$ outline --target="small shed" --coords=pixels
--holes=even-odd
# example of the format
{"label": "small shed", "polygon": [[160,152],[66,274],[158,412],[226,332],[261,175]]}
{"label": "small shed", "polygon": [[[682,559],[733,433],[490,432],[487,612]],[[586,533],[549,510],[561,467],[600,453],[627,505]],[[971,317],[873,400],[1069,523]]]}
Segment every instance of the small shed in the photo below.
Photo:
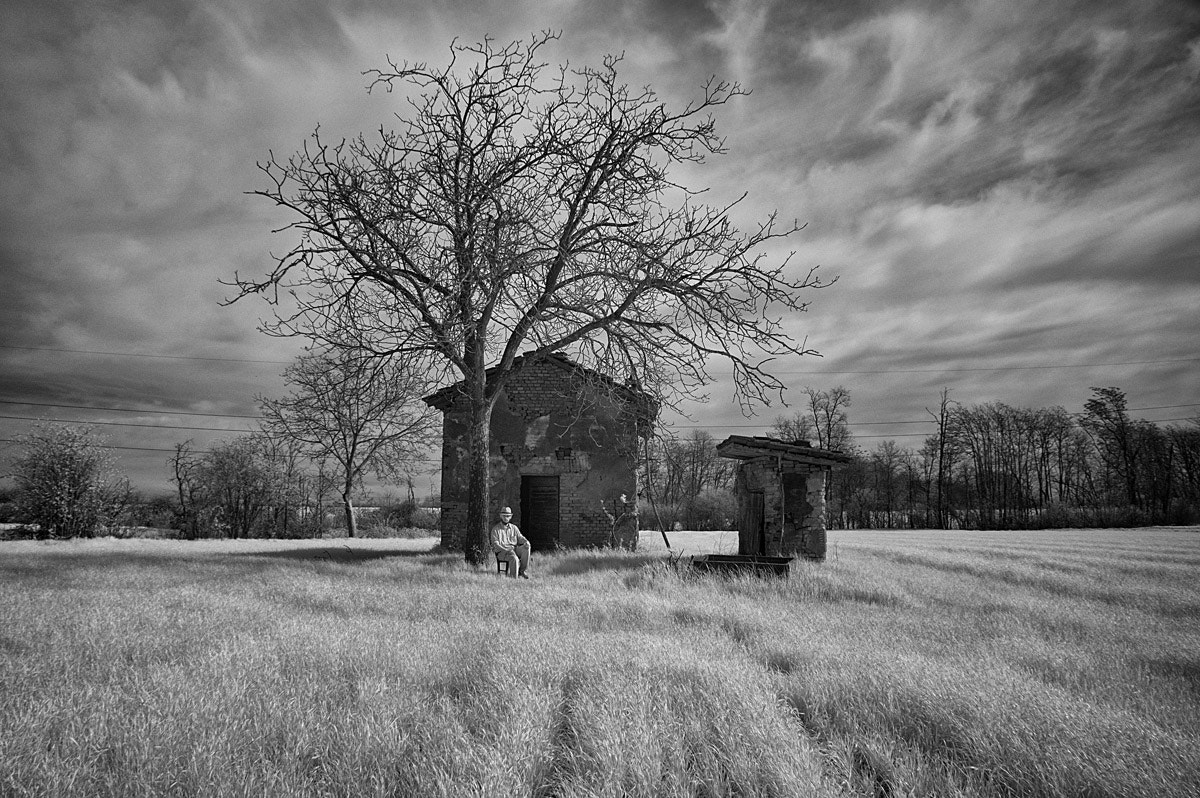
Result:
{"label": "small shed", "polygon": [[[635,549],[638,533],[636,493],[642,443],[659,411],[656,401],[645,392],[575,363],[559,353],[535,358],[519,357],[495,402],[490,427],[491,517],[504,505],[514,509],[514,520],[536,550],[570,547],[617,546]],[[470,407],[459,382],[424,398],[426,403],[444,412],[441,481],[441,533],[443,547],[462,549],[468,497]]]}
{"label": "small shed", "polygon": [[716,446],[719,455],[740,461],[735,483],[735,492],[738,502],[739,555],[779,557],[800,556],[807,559],[823,560],[826,554],[825,491],[827,473],[851,462],[851,457],[843,453],[814,447],[807,441],[788,442],[766,437],[731,436]]}

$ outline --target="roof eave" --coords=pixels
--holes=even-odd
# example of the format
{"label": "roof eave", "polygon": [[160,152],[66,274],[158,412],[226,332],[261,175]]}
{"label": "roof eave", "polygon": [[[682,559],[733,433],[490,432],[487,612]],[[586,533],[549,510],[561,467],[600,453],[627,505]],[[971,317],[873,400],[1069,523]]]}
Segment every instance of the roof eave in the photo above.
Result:
{"label": "roof eave", "polygon": [[791,461],[830,467],[841,467],[853,461],[852,456],[838,452],[811,447],[800,446],[773,439],[743,436],[731,436],[715,446],[719,455],[733,459],[746,460],[761,457],[783,458]]}

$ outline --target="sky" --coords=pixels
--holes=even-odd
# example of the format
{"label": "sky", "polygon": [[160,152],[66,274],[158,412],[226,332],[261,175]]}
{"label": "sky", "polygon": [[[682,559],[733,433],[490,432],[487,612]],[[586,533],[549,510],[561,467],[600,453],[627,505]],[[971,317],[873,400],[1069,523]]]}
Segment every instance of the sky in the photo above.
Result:
{"label": "sky", "polygon": [[[385,2],[381,0],[93,0],[6,0],[0,37],[0,466],[39,419],[94,423],[133,482],[148,492],[168,487],[170,449],[188,438],[199,451],[254,425],[258,397],[283,394],[282,371],[302,342],[266,337],[257,328],[271,310],[256,298],[227,305],[233,274],[262,275],[293,240],[275,230],[289,220],[253,191],[267,186],[257,162],[296,151],[319,123],[323,136],[350,136],[388,126],[403,109],[400,96],[367,92],[363,72],[393,59],[444,64],[451,39],[525,39],[543,28],[562,32],[549,57],[577,65],[598,64],[605,53],[624,53],[622,75],[631,86],[650,85],[670,105],[684,104],[712,74],[752,89],[717,115],[730,152],[686,173],[689,186],[708,186],[713,205],[749,193],[738,220],[747,225],[774,210],[807,226],[789,242],[795,274],[814,266],[835,284],[811,293],[809,311],[787,320],[789,332],[822,355],[780,362],[774,371],[790,386],[785,400],[744,418],[722,379],[671,421],[674,433],[765,434],[774,417],[793,412],[805,387],[850,389],[852,431],[865,449],[887,439],[918,448],[943,388],[959,403],[1081,409],[1093,386],[1120,386],[1138,418],[1182,424],[1200,413],[1200,5],[1175,1],[801,2],[790,0],[541,0],[537,2]],[[435,473],[417,478],[420,493],[435,488]]]}

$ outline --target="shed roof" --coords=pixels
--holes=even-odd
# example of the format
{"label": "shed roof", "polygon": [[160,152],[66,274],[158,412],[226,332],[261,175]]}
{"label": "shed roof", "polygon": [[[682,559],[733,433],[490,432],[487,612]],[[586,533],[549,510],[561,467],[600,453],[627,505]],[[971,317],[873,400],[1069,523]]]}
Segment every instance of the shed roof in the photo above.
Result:
{"label": "shed roof", "polygon": [[733,435],[716,445],[717,452],[722,456],[734,459],[745,460],[763,457],[781,458],[788,461],[830,467],[839,467],[852,462],[853,457],[845,453],[813,447],[804,442],[788,442],[766,437]]}
{"label": "shed roof", "polygon": [[[598,371],[581,366],[560,353],[555,352],[543,355],[531,360],[527,354],[516,357],[513,362],[513,370],[540,363],[552,365],[584,381],[600,385],[624,401],[637,406],[638,410],[648,418],[654,418],[658,411],[658,404],[650,394],[633,387],[618,382],[611,377]],[[444,412],[451,408],[455,397],[461,390],[463,380],[442,388],[422,399],[429,405]],[[498,367],[494,366],[487,369],[486,377],[489,381],[493,379]]]}

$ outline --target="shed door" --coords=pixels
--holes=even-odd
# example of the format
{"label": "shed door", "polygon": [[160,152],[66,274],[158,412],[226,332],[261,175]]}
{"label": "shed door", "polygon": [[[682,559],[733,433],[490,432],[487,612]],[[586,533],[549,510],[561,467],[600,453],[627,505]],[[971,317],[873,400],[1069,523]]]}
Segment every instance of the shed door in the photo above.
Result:
{"label": "shed door", "polygon": [[760,492],[750,492],[745,495],[744,503],[742,507],[742,516],[739,520],[739,554],[748,555],[764,555],[766,551],[764,516],[764,494]]}
{"label": "shed door", "polygon": [[751,519],[751,528],[754,533],[756,548],[755,554],[766,555],[766,539],[764,494],[760,492],[751,493],[750,511]]}
{"label": "shed door", "polygon": [[559,504],[559,476],[522,476],[521,481],[521,531],[530,542],[533,550],[551,549],[557,546],[559,538]]}

